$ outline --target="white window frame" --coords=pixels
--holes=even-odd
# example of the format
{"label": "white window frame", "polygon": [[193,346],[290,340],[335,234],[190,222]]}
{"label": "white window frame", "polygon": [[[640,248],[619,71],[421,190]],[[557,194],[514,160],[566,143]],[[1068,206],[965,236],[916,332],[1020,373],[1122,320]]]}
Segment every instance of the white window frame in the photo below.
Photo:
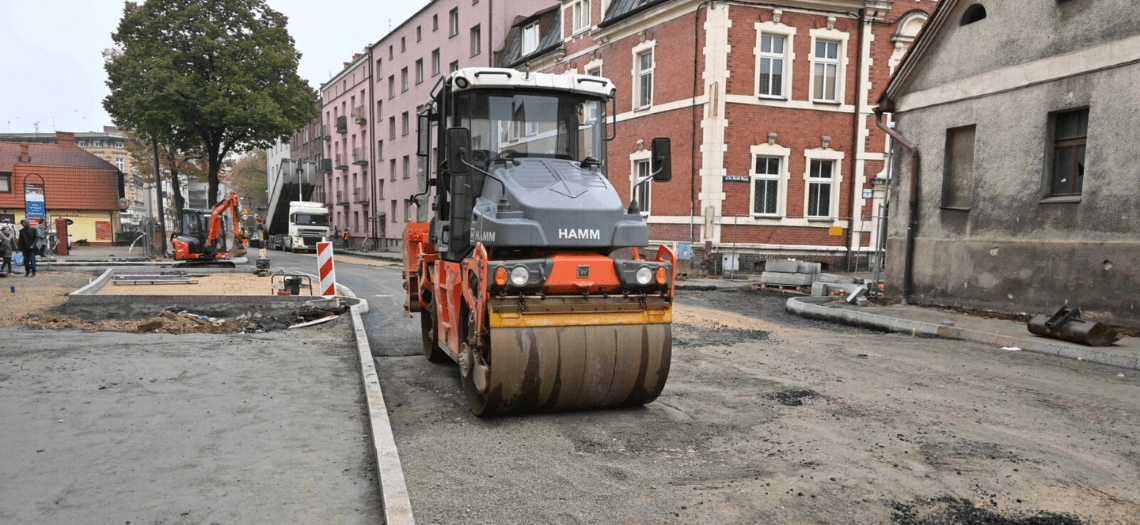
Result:
{"label": "white window frame", "polygon": [[401,68],[401,92],[405,92],[408,90],[409,84],[408,80],[409,76],[408,67]]}
{"label": "white window frame", "polygon": [[527,55],[533,52],[538,48],[539,40],[539,25],[537,21],[524,27],[521,34],[521,56]]}
{"label": "white window frame", "polygon": [[125,173],[125,158],[123,157],[116,157],[115,159],[115,163],[118,170]]}
{"label": "white window frame", "polygon": [[[655,44],[656,40],[650,40],[633,47],[632,51],[633,63],[632,72],[634,110],[642,110],[652,107],[655,89],[655,80],[654,76],[656,59]],[[642,98],[642,77],[646,75],[649,77],[649,90],[648,103],[643,103]],[[651,53],[650,67],[646,70],[641,70],[641,57],[647,53]]]}
{"label": "white window frame", "polygon": [[[754,77],[755,95],[762,99],[777,100],[790,100],[793,83],[794,63],[796,57],[794,44],[797,28],[770,21],[755,24],[756,38],[756,44],[754,48],[755,64],[755,73]],[[774,54],[762,52],[762,40],[764,36],[780,37],[784,38],[783,68],[782,72],[781,95],[776,96],[761,92],[760,77],[762,58],[775,58]]]}
{"label": "white window frame", "polygon": [[[774,144],[751,145],[750,150],[752,161],[749,168],[751,177],[750,186],[750,200],[749,209],[752,216],[756,218],[781,218],[786,216],[786,212],[788,189],[788,183],[790,176],[789,164],[791,149]],[[758,176],[755,172],[756,160],[761,157],[780,159],[780,165],[778,177],[776,209],[775,213],[756,213],[756,185],[758,180],[772,180],[771,178]]]}
{"label": "white window frame", "polygon": [[441,69],[441,60],[440,49],[436,48],[432,53],[432,76],[439,76]]}
{"label": "white window frame", "polygon": [[592,18],[590,0],[579,0],[572,3],[568,8],[567,18],[571,20],[571,36],[588,30],[592,27]]}
{"label": "white window frame", "polygon": [[[634,153],[629,156],[630,162],[630,175],[629,179],[630,189],[630,202],[632,202],[640,190],[635,184],[638,178],[643,175],[638,171],[644,166],[645,174],[649,174],[651,169],[651,151],[643,149]],[[640,210],[641,215],[646,218],[650,217],[653,203],[652,194],[652,179],[643,184],[642,188],[645,192],[645,200],[650,205]],[[639,208],[641,203],[639,200]]]}
{"label": "white window frame", "polygon": [[[832,29],[822,28],[810,29],[811,41],[810,53],[809,84],[808,97],[812,102],[830,104],[843,104],[845,97],[846,70],[848,65],[847,53],[848,33]],[[832,65],[836,68],[834,97],[830,98],[819,98],[815,98],[816,86],[816,65]],[[819,41],[831,42],[837,44],[837,57],[833,59],[822,59],[816,56],[816,46]]]}
{"label": "white window frame", "polygon": [[[804,151],[805,160],[803,178],[804,187],[803,196],[803,214],[808,220],[831,223],[837,221],[842,183],[844,178],[842,173],[844,153],[831,149],[817,148]],[[831,189],[829,196],[828,211],[828,216],[816,215],[809,215],[809,209],[808,204],[810,199],[812,179],[810,175],[812,161],[832,161],[832,172],[829,182]],[[816,178],[815,184],[822,183]]]}
{"label": "white window frame", "polygon": [[459,27],[458,8],[453,8],[449,13],[449,38],[454,37],[458,35]]}
{"label": "white window frame", "polygon": [[481,52],[481,25],[477,24],[470,29],[470,48],[471,52],[470,56],[473,57],[478,56]]}
{"label": "white window frame", "polygon": [[424,79],[424,73],[423,62],[422,58],[416,60],[415,65],[415,82],[417,85],[422,83]]}

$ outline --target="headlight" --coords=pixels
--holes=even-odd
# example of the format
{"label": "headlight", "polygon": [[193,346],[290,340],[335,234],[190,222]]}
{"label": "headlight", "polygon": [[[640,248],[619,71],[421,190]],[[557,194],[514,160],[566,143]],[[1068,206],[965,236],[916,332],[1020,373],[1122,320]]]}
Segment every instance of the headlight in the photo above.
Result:
{"label": "headlight", "polygon": [[649,268],[645,267],[640,267],[636,272],[635,276],[637,284],[644,286],[649,284],[653,278],[653,272]]}
{"label": "headlight", "polygon": [[529,272],[526,267],[519,266],[512,269],[510,273],[510,279],[512,284],[517,287],[521,287],[527,284],[529,280]]}
{"label": "headlight", "polygon": [[458,88],[462,89],[466,89],[469,85],[468,80],[464,77],[460,76],[455,79],[455,83]]}

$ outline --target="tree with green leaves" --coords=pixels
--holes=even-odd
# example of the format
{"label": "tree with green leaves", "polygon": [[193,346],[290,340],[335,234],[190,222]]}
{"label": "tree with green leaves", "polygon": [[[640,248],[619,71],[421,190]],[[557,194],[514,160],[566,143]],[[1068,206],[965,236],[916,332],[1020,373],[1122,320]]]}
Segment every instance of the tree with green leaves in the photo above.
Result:
{"label": "tree with green leaves", "polygon": [[241,196],[243,204],[247,209],[268,208],[267,185],[267,156],[265,150],[259,149],[251,152],[247,155],[238,159],[234,162],[233,167],[229,172],[229,183],[235,192]]}
{"label": "tree with green leaves", "polygon": [[300,57],[286,28],[286,17],[267,6],[264,0],[147,0],[143,3],[127,2],[117,31],[111,36],[117,46],[104,55],[110,93],[102,103],[117,125],[135,130],[141,136],[180,151],[202,151],[207,167],[209,205],[217,204],[218,176],[227,155],[269,146],[274,141],[289,134],[318,116],[315,91],[296,73]]}
{"label": "tree with green leaves", "polygon": [[[202,154],[198,152],[185,152],[159,143],[158,147],[160,168],[170,179],[171,187],[175,189],[173,193],[174,209],[168,211],[172,216],[180,218],[185,205],[185,197],[181,191],[183,181],[201,181],[207,177],[206,163]],[[128,131],[127,151],[132,157],[134,167],[145,182],[153,184],[157,182],[154,171],[154,149],[153,144],[133,131]],[[223,162],[223,168],[228,167],[233,162],[227,158]]]}

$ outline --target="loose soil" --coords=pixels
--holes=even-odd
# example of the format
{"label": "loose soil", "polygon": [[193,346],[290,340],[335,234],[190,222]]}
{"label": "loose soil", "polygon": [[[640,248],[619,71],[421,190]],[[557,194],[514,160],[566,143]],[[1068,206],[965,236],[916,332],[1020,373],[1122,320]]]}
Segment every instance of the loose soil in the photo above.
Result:
{"label": "loose soil", "polygon": [[752,524],[1043,525],[1140,524],[1140,475],[1140,383],[1135,372],[1034,354],[1004,352],[975,343],[880,333],[796,317],[785,311],[786,294],[740,290],[679,294],[674,316],[672,369],[663,395],[645,407],[483,419],[468,412],[456,365],[427,363],[422,357],[383,357],[378,368],[418,523]]}

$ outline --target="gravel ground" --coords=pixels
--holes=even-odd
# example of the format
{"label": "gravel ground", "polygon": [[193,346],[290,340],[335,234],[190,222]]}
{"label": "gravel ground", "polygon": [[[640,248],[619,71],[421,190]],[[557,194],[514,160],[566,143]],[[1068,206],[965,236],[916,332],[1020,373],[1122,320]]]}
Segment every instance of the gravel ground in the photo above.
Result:
{"label": "gravel ground", "polygon": [[647,523],[1054,524],[1136,524],[1140,515],[1140,441],[1140,385],[1134,372],[1022,353],[1006,352],[976,344],[879,333],[798,318],[784,312],[785,295],[765,291],[682,293],[675,314],[673,369],[662,397],[645,407],[478,420],[466,410],[455,365],[427,363],[422,357],[384,357],[376,359],[418,523]]}
{"label": "gravel ground", "polygon": [[356,351],[347,318],[316,327],[255,335],[185,335],[33,330],[26,327],[0,327],[0,443],[5,444],[0,469],[0,523],[41,524],[76,523],[156,524],[225,523],[379,523],[382,516]]}

